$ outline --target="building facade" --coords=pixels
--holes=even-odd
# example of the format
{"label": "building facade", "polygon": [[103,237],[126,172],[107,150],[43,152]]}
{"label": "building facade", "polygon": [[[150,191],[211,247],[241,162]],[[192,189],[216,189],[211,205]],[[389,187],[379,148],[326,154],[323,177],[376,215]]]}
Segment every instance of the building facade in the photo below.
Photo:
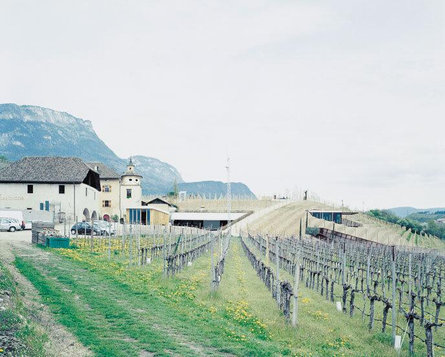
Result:
{"label": "building facade", "polygon": [[[120,217],[124,218],[127,214],[127,209],[134,207],[141,207],[142,197],[142,191],[141,182],[142,176],[136,173],[134,165],[130,157],[126,172],[121,176],[120,183]],[[128,222],[128,216],[127,219]]]}
{"label": "building facade", "polygon": [[[117,217],[123,220],[130,221],[130,211],[134,222],[136,218],[130,208],[142,207],[142,191],[141,184],[142,176],[135,171],[135,166],[130,158],[125,172],[121,175],[100,162],[84,163],[80,158],[60,157],[26,157],[0,170],[0,209],[14,209],[24,211],[28,217],[38,217],[43,220],[51,219],[55,221],[65,219],[69,222],[94,220],[98,219],[111,220]],[[168,212],[150,210],[146,207],[139,211],[138,221],[148,225],[152,222],[168,222]]]}
{"label": "building facade", "polygon": [[0,171],[0,208],[15,209],[30,212],[34,211],[51,212],[55,220],[64,218],[69,221],[98,219],[99,215],[99,207],[100,181],[99,174],[93,170],[80,159],[67,157],[26,157],[16,162],[12,163]]}
{"label": "building facade", "polygon": [[113,170],[102,163],[98,162],[91,162],[87,164],[98,173],[99,173],[100,179],[101,190],[99,194],[99,210],[101,218],[108,221],[117,216],[118,218],[122,216],[120,204],[121,200],[120,191],[121,193],[120,187],[121,177]]}

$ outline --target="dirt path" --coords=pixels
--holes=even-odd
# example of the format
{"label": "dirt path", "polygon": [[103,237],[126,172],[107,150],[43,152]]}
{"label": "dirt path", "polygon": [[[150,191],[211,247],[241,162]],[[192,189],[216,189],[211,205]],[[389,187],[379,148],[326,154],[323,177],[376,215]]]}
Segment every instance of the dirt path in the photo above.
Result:
{"label": "dirt path", "polygon": [[91,351],[77,341],[77,340],[66,328],[55,321],[48,309],[42,302],[38,293],[31,283],[19,273],[13,264],[16,255],[33,255],[38,256],[43,261],[49,261],[49,256],[44,252],[31,246],[31,232],[29,231],[10,233],[0,232],[0,260],[9,270],[17,283],[17,288],[22,296],[23,302],[28,311],[30,311],[29,317],[36,323],[37,327],[47,334],[49,340],[45,346],[47,355],[60,357],[77,356],[92,356]]}

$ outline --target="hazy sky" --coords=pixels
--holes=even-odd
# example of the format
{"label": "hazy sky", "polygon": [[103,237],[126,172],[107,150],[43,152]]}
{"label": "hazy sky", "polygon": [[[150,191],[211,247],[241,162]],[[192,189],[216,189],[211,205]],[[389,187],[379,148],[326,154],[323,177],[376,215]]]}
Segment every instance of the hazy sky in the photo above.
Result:
{"label": "hazy sky", "polygon": [[343,201],[351,206],[382,207],[412,205],[420,207],[445,206],[445,6],[443,0],[413,0],[265,1],[259,0],[237,1],[12,1],[0,0],[0,101],[44,106],[90,120],[99,136],[121,157],[138,154],[156,157],[177,167],[186,181],[212,179],[225,180],[225,161],[228,153],[232,159],[232,180],[245,182],[257,195],[306,187],[327,200]]}

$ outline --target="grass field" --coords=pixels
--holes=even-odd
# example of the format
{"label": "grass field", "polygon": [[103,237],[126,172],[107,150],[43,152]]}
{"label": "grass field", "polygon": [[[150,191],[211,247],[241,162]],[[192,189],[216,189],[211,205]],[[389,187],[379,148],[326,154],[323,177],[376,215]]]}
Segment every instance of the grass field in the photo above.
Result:
{"label": "grass field", "polygon": [[4,355],[11,356],[44,356],[46,337],[44,333],[38,330],[30,318],[32,312],[27,309],[22,302],[21,296],[16,288],[16,284],[12,276],[5,266],[0,261],[0,356]]}
{"label": "grass field", "polygon": [[[184,201],[172,201],[172,203],[176,204],[181,211],[194,211],[198,210],[211,211],[220,211],[224,212],[227,208],[227,202],[225,198],[221,199],[210,199],[190,198]],[[238,199],[234,198],[231,202],[232,210],[235,211],[257,211],[268,207],[277,204],[277,200],[267,199]]]}
{"label": "grass field", "polygon": [[[351,319],[344,314],[335,310],[335,306],[301,284],[300,292],[299,323],[297,328],[292,328],[279,311],[270,293],[256,275],[241,248],[239,239],[235,238],[232,242],[226,262],[226,267],[219,290],[215,293],[210,293],[210,258],[208,254],[200,258],[174,278],[163,279],[161,259],[148,266],[128,268],[128,262],[117,259],[108,262],[106,255],[78,249],[64,250],[45,250],[40,254],[27,254],[21,257],[17,256],[15,263],[20,272],[32,282],[58,321],[65,326],[86,346],[97,356],[202,355],[250,355],[265,356],[286,355],[309,356],[395,356],[390,336],[380,333],[378,328],[369,332],[360,317]],[[42,254],[48,255],[42,265]]]}

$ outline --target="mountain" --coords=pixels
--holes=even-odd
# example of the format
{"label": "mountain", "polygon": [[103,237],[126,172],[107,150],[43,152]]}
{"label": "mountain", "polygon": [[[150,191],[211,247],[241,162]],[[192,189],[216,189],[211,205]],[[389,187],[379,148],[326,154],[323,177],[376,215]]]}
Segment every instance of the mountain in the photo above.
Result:
{"label": "mountain", "polygon": [[91,122],[77,118],[67,113],[54,111],[50,109],[33,106],[20,106],[13,104],[0,104],[0,153],[11,161],[17,160],[25,156],[75,156],[88,161],[100,161],[120,171],[125,167],[125,161],[116,156],[96,134],[93,129]]}
{"label": "mountain", "polygon": [[438,211],[444,211],[445,209],[445,208],[434,208],[420,209],[412,207],[394,207],[396,208],[391,208],[387,210],[401,218],[406,218],[406,217],[415,213],[423,212],[434,213]]}
{"label": "mountain", "polygon": [[[78,157],[88,162],[99,161],[114,169],[119,173],[124,173],[128,159],[119,158],[96,134],[90,121],[81,119],[67,113],[37,106],[9,104],[0,104],[0,155],[12,162],[26,156],[73,156]],[[182,184],[184,182],[179,172],[171,165],[155,158],[137,155],[133,159],[137,170],[143,177],[142,186],[144,194],[163,194],[172,191],[174,182]],[[191,193],[198,192],[201,188],[205,193],[220,194],[220,186],[225,184],[219,181],[219,186],[209,180],[208,185],[204,182],[190,183],[188,187]],[[243,184],[234,184],[231,189],[243,192],[247,186]],[[5,165],[2,160],[0,167]],[[248,192],[253,193],[247,188]]]}
{"label": "mountain", "polygon": [[1,169],[6,166],[7,166],[9,162],[7,160],[4,156],[0,156],[0,169]]}
{"label": "mountain", "polygon": [[183,182],[183,179],[177,169],[170,165],[155,158],[138,155],[131,157],[136,167],[136,171],[144,177],[142,181],[144,194],[164,194],[172,190],[176,178],[177,183]]}
{"label": "mountain", "polygon": [[[180,191],[187,191],[187,194],[191,194],[198,195],[196,194],[211,196],[216,195],[217,197],[221,196],[225,196],[227,191],[227,184],[219,181],[200,181],[202,182],[179,183],[178,187]],[[231,184],[231,192],[233,196],[250,197],[255,197],[249,188],[244,183],[235,182]]]}

